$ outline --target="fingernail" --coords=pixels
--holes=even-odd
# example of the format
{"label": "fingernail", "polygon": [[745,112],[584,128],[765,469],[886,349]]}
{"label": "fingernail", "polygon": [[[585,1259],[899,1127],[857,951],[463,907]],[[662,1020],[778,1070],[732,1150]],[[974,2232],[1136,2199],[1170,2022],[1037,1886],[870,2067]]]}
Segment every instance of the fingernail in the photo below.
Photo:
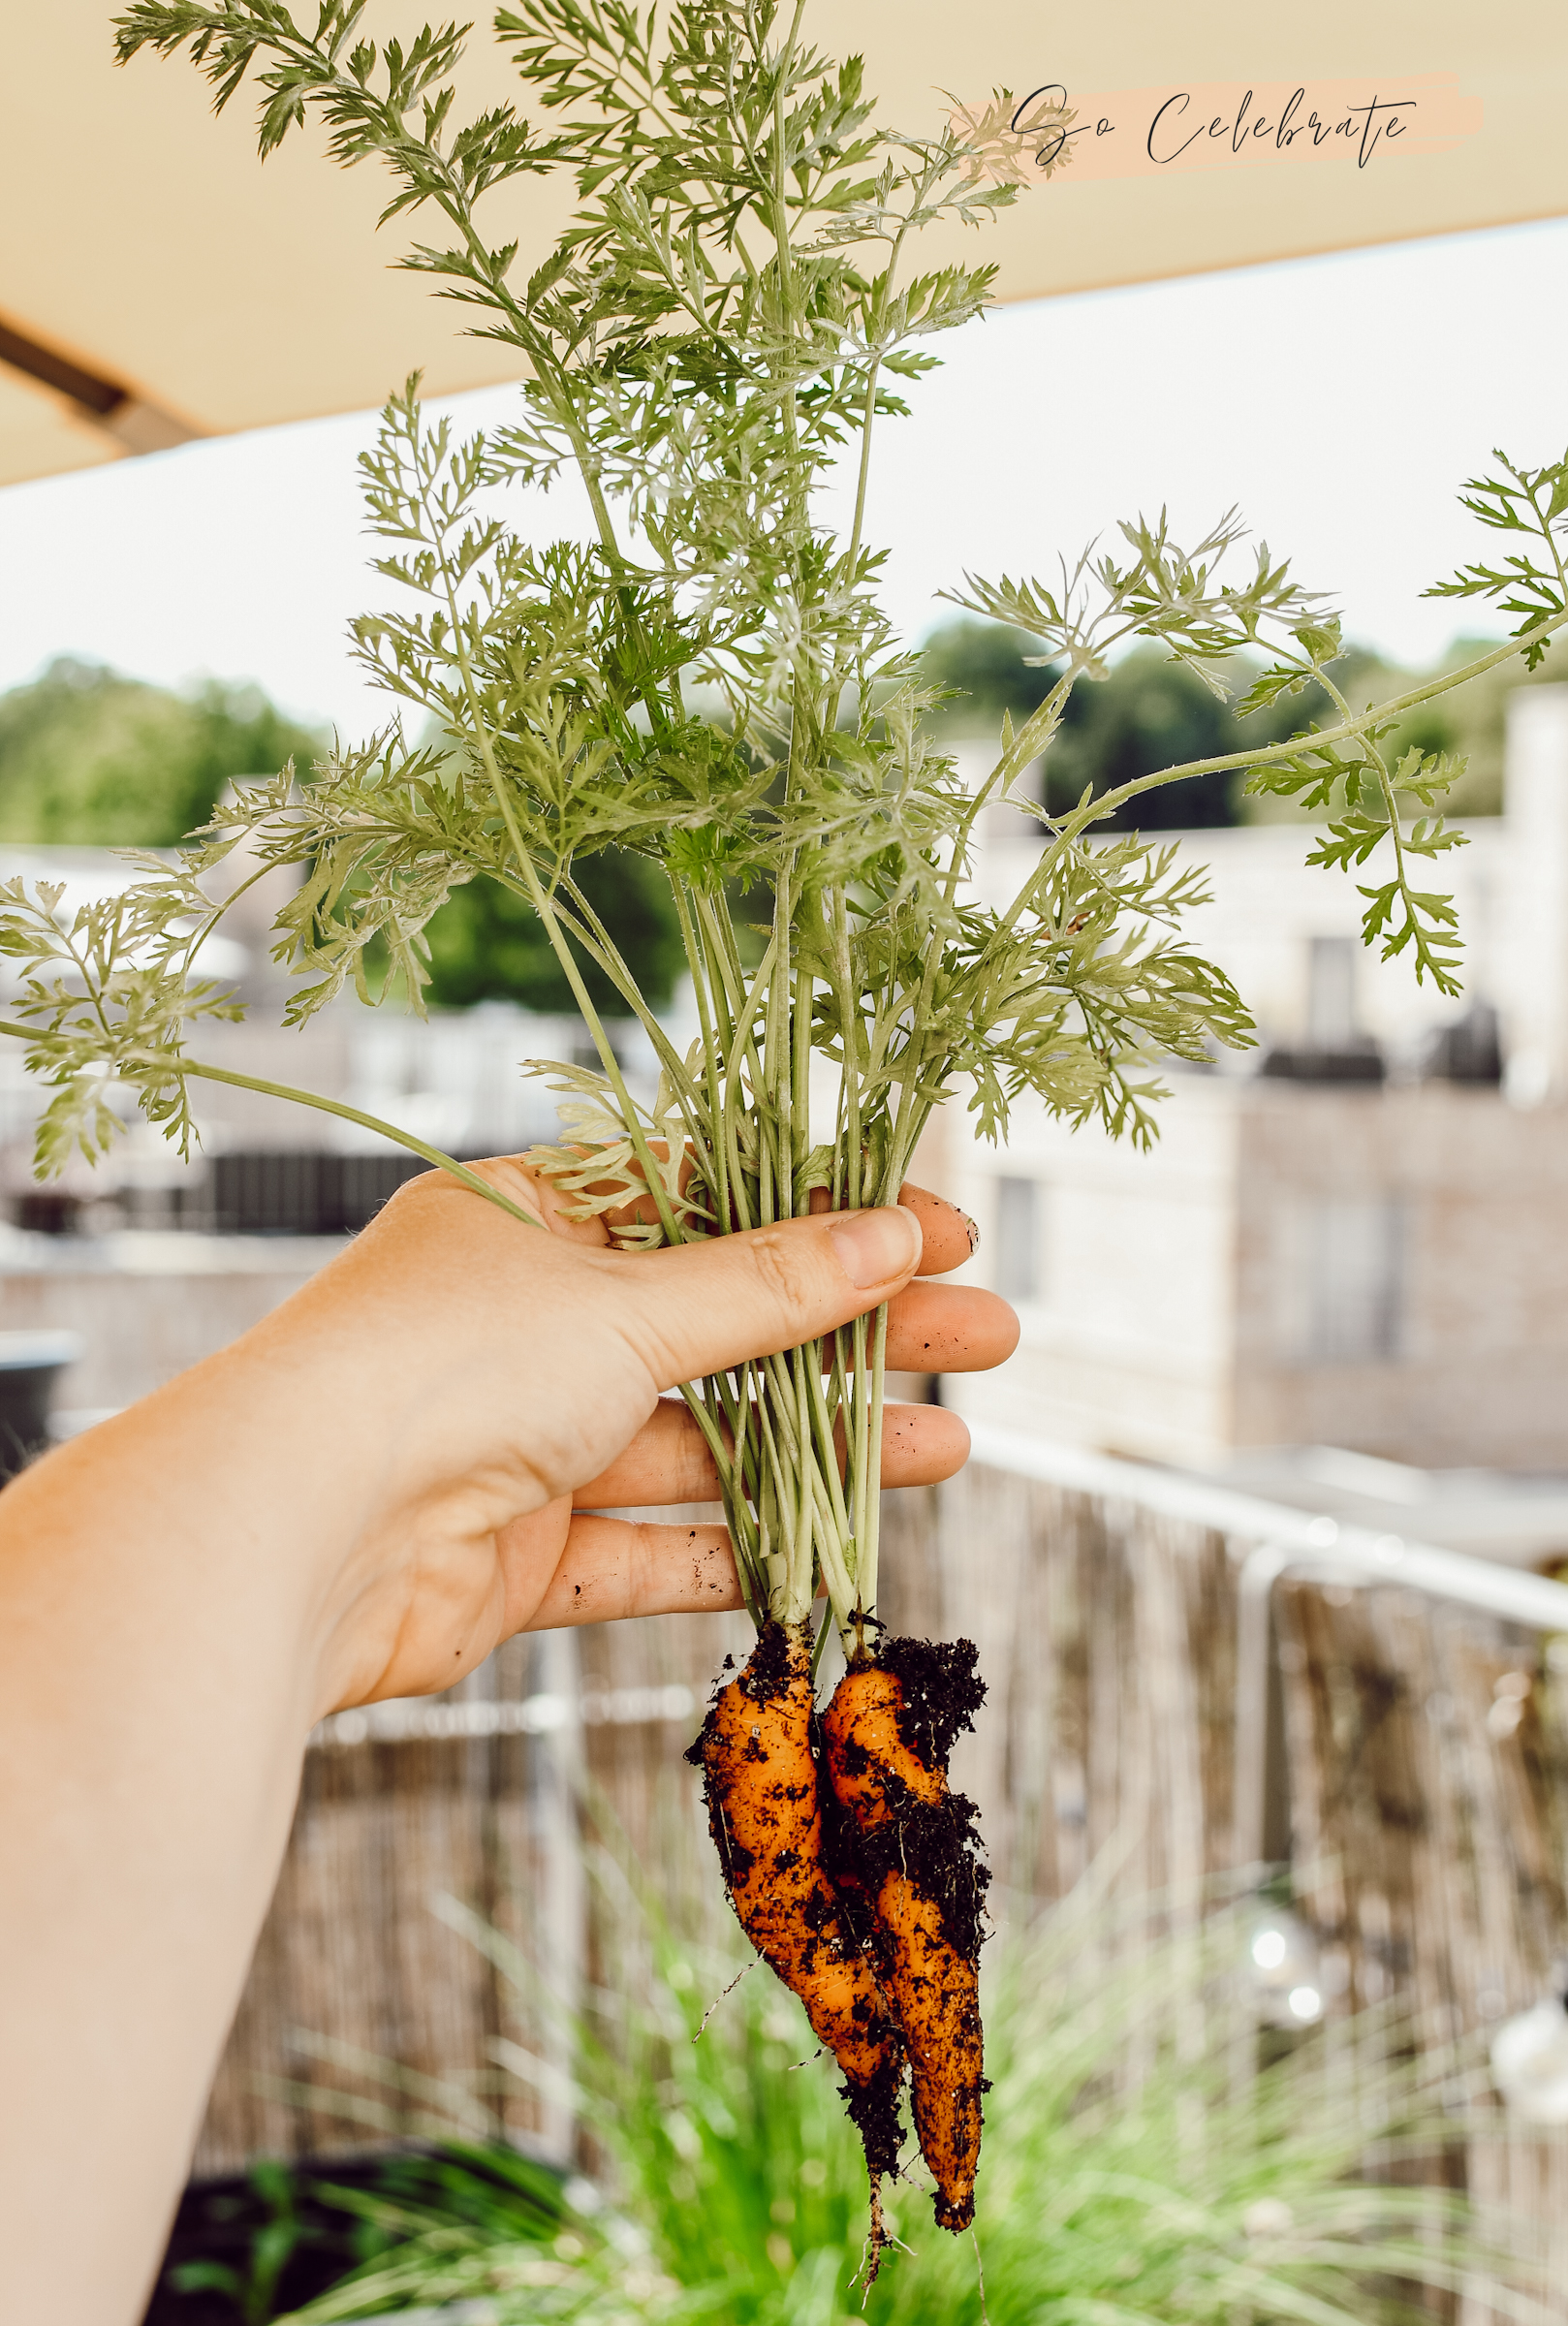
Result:
{"label": "fingernail", "polygon": [[918,1222],[910,1211],[895,1206],[848,1213],[835,1220],[829,1231],[839,1264],[854,1286],[864,1289],[907,1273],[918,1261],[922,1239]]}

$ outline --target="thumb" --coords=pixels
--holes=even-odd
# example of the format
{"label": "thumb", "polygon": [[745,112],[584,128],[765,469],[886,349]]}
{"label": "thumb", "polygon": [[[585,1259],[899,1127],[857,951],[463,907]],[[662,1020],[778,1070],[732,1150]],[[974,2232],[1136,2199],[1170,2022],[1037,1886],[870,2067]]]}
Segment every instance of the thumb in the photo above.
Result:
{"label": "thumb", "polygon": [[813,1339],[888,1301],[909,1281],[921,1260],[924,1235],[912,1210],[895,1206],[788,1221],[664,1249],[638,1259],[637,1338],[661,1390]]}

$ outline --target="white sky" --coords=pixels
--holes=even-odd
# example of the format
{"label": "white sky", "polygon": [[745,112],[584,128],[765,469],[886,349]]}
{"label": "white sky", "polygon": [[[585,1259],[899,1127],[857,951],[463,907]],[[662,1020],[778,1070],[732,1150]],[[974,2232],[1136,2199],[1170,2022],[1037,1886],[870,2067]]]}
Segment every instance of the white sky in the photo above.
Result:
{"label": "white sky", "polygon": [[[1465,612],[1419,593],[1459,561],[1496,544],[1456,507],[1455,488],[1501,443],[1521,463],[1558,458],[1568,438],[1568,221],[1553,222],[1064,299],[1003,310],[940,343],[947,367],[913,392],[915,419],[884,427],[874,478],[871,537],[891,548],[888,601],[912,635],[942,614],[934,594],[963,572],[1046,572],[1116,519],[1168,502],[1176,527],[1194,532],[1234,502],[1305,582],[1338,598],[1351,634],[1410,661],[1436,654]],[[208,674],[256,679],[287,708],[361,733],[386,713],[347,658],[345,622],[391,593],[366,568],[353,463],[374,422],[363,414],[231,438],[0,491],[0,689],[26,679],[56,654],[74,652],[166,684]],[[509,411],[509,392],[457,398],[452,408],[470,424]],[[573,498],[561,493],[538,509],[540,536],[576,529]]]}

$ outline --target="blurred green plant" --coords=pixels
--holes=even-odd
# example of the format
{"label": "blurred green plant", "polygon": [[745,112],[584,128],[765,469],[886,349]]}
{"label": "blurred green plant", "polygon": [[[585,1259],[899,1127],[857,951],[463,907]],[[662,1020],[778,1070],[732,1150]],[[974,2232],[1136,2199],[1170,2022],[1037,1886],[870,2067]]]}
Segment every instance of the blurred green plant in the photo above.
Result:
{"label": "blurred green plant", "polygon": [[[460,1008],[490,999],[505,999],[543,1013],[576,1016],[579,1002],[538,916],[526,899],[483,875],[455,890],[425,928],[428,951],[426,1000],[435,1006]],[[632,968],[642,992],[654,1008],[666,1007],[686,962],[681,936],[666,881],[645,858],[609,849],[583,863],[577,882],[602,925],[613,933],[617,950]],[[596,1009],[605,1017],[627,1017],[628,1006],[599,963],[582,954],[579,969]]]}
{"label": "blurred green plant", "polygon": [[227,2300],[242,2326],[266,2326],[274,2316],[280,2279],[299,2245],[310,2234],[298,2206],[296,2178],[286,2165],[274,2159],[262,2159],[252,2166],[247,2176],[250,2191],[263,2209],[264,2217],[248,2236],[243,2262],[235,2263],[208,2256],[180,2262],[168,2272],[168,2284],[178,2294],[213,2293]]}
{"label": "blurred green plant", "polygon": [[327,746],[324,735],[285,716],[253,685],[213,680],[190,695],[175,694],[84,660],[60,656],[37,679],[0,695],[0,841],[63,845],[172,847],[211,815],[232,780],[272,773],[293,756],[305,766]]}
{"label": "blurred green plant", "polygon": [[[1465,2129],[1455,2059],[1420,2054],[1397,2020],[1375,2014],[1317,2029],[1258,2067],[1256,2031],[1239,1983],[1246,1916],[1229,1909],[1176,1937],[1068,1903],[1001,1946],[987,2011],[992,2091],[975,2247],[938,2236],[914,2183],[893,2192],[892,2216],[903,2243],[862,2303],[855,2284],[864,2227],[859,2153],[797,2001],[769,1981],[745,1978],[710,2011],[737,1967],[733,1949],[677,1943],[650,1910],[619,1966],[626,2010],[583,2039],[579,2060],[580,2116],[612,2160],[612,2197],[599,2209],[578,2184],[579,2217],[544,2251],[453,2214],[296,2314],[300,2326],[487,2296],[502,2326],[551,2318],[672,2326],[706,2318],[744,2326],[1075,2326],[1396,2325],[1461,2288],[1499,2319],[1546,2324],[1521,2260],[1492,2251],[1444,2172]],[[534,1995],[533,1973],[474,1918],[473,1936]]]}
{"label": "blurred green plant", "polygon": [[426,2240],[426,2259],[446,2242],[481,2243],[491,2255],[517,2248],[522,2260],[547,2255],[568,2225],[560,2177],[506,2147],[450,2138],[432,2153],[414,2151],[333,2164],[329,2179],[273,2158],[257,2161],[239,2184],[194,2186],[183,2203],[145,2326],[266,2326],[277,2316],[419,2239]]}
{"label": "blurred green plant", "polygon": [[452,2141],[435,2156],[390,2157],[373,2189],[340,2185],[329,2179],[314,2184],[314,2197],[360,2220],[369,2259],[298,2316],[327,2319],[371,2315],[414,2302],[422,2307],[482,2292],[518,2298],[511,2312],[532,2321],[583,2316],[609,2276],[604,2237],[569,2206],[559,2176],[507,2147]]}

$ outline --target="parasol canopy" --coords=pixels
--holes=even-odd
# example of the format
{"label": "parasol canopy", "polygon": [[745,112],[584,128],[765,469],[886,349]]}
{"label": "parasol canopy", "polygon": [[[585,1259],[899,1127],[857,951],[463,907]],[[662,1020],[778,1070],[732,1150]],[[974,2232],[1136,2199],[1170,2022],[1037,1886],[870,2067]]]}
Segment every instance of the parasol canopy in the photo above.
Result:
{"label": "parasol canopy", "polygon": [[[1468,0],[1325,0],[1315,10],[1257,9],[1256,0],[1119,0],[1095,10],[1046,12],[1018,0],[973,0],[961,11],[927,0],[807,0],[807,34],[832,54],[862,53],[883,121],[933,135],[957,105],[980,118],[997,89],[1045,106],[1059,91],[1073,110],[1070,164],[1026,187],[986,238],[1004,299],[1019,299],[1568,213],[1568,12],[1555,0],[1480,11]],[[314,129],[259,167],[248,89],[214,119],[207,85],[185,58],[112,64],[111,0],[51,0],[11,13],[0,130],[0,483],[16,482],[214,435],[375,405],[415,367],[432,394],[495,384],[513,375],[510,351],[464,335],[461,315],[391,263],[422,232],[417,218],[374,229],[388,182],[374,164],[348,173],[329,166]],[[564,177],[523,179],[494,196],[520,240],[518,267],[535,266],[570,212],[571,183]],[[517,93],[516,77],[481,21],[461,69],[460,112]],[[406,30],[423,15],[401,0],[372,0],[364,29],[372,39]],[[938,229],[922,244],[922,265],[980,251],[975,236]],[[1234,355],[1252,354],[1239,299]]]}

